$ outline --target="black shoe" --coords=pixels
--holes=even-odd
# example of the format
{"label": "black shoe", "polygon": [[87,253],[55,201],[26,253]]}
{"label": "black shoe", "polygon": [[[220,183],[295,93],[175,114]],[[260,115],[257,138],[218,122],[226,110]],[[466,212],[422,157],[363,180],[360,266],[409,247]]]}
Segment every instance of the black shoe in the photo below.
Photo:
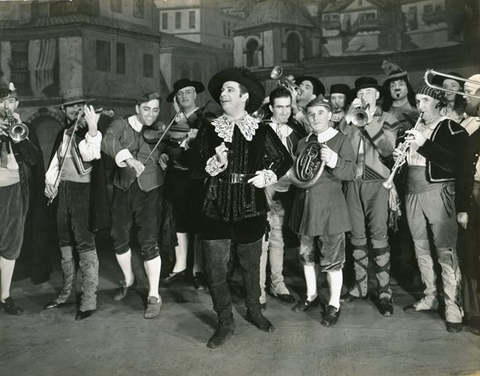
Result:
{"label": "black shoe", "polygon": [[186,270],[184,270],[180,272],[174,272],[172,271],[166,278],[161,281],[163,285],[164,284],[171,284],[171,283],[183,281],[185,277]]}
{"label": "black shoe", "polygon": [[259,312],[255,313],[251,312],[253,311],[247,310],[247,320],[254,325],[259,329],[266,332],[273,332],[275,331],[275,327],[273,325],[263,314]]}
{"label": "black shoe", "polygon": [[393,315],[393,303],[391,298],[383,298],[385,299],[381,299],[378,303],[378,309],[381,315],[386,316],[384,317],[389,317]]}
{"label": "black shoe", "polygon": [[309,301],[306,296],[292,308],[292,311],[297,313],[300,312],[305,312],[311,308],[316,308],[319,304],[319,300],[318,295],[313,301]]}
{"label": "black shoe", "polygon": [[274,297],[278,299],[284,303],[290,304],[295,302],[295,298],[290,294],[279,294],[272,292],[269,293]]}
{"label": "black shoe", "polygon": [[78,321],[83,320],[89,317],[93,314],[95,310],[79,311],[81,310],[79,310],[76,315],[75,320]]}
{"label": "black shoe", "polygon": [[421,311],[413,304],[403,307],[403,311],[406,313],[416,313]]}
{"label": "black shoe", "polygon": [[450,333],[457,333],[461,331],[462,329],[462,323],[456,323],[448,322],[447,320],[446,325],[447,331]]}
{"label": "black shoe", "polygon": [[0,302],[0,309],[4,312],[10,315],[16,316],[20,316],[24,314],[24,312],[23,308],[16,303],[14,301],[11,297],[5,298],[5,302]]}
{"label": "black shoe", "polygon": [[127,286],[125,281],[121,281],[121,284],[113,298],[116,301],[120,301],[124,299],[127,295],[130,290],[130,289],[134,289],[136,286],[136,281],[135,279],[131,286]]}
{"label": "black shoe", "polygon": [[205,278],[203,273],[199,272],[196,272],[194,278],[194,285],[196,290],[199,291],[203,291],[207,288]]}
{"label": "black shoe", "polygon": [[219,326],[213,335],[208,341],[206,346],[209,348],[213,349],[217,348],[221,346],[228,340],[234,336],[235,332],[235,324],[233,323],[234,324],[224,325],[220,324]]}
{"label": "black shoe", "polygon": [[60,303],[55,301],[52,301],[48,303],[43,307],[43,310],[46,310],[58,308],[75,303],[75,301],[69,301]]}
{"label": "black shoe", "polygon": [[341,310],[339,307],[338,310],[335,306],[328,305],[324,313],[323,319],[321,321],[321,325],[328,327],[334,326],[337,322],[340,316]]}
{"label": "black shoe", "polygon": [[260,303],[261,311],[262,313],[266,311],[267,308],[266,303]]}
{"label": "black shoe", "polygon": [[347,303],[352,302],[356,300],[363,300],[367,299],[368,295],[367,295],[363,297],[358,297],[353,295],[349,293],[346,293],[340,297],[340,302],[345,302]]}

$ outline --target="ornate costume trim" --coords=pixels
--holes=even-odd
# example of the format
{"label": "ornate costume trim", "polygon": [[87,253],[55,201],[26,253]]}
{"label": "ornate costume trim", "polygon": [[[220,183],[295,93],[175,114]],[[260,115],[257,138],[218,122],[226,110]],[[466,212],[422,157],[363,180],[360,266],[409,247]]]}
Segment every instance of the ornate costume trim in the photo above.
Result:
{"label": "ornate costume trim", "polygon": [[229,119],[224,115],[212,121],[212,125],[213,125],[218,136],[224,140],[224,142],[232,142],[233,133],[235,124],[236,124],[240,131],[247,141],[251,141],[257,129],[258,129],[260,120],[257,119],[247,114],[237,121],[233,121]]}
{"label": "ornate costume trim", "polygon": [[277,177],[275,173],[271,170],[267,170],[265,169],[263,170],[262,171],[264,176],[265,182],[265,186],[268,186],[277,182]]}
{"label": "ornate costume trim", "polygon": [[212,157],[208,159],[206,165],[205,170],[211,177],[215,176],[224,171],[227,167],[228,166],[228,162],[223,165],[220,165],[216,157],[217,156],[212,156]]}

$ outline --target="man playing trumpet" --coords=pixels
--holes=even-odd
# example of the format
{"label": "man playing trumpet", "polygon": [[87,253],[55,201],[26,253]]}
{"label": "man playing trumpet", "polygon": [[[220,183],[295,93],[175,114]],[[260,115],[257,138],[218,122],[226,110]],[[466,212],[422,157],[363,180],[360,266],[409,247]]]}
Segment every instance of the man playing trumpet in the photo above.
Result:
{"label": "man playing trumpet", "polygon": [[20,141],[13,140],[8,131],[11,121],[19,122],[19,116],[15,112],[18,105],[17,95],[13,83],[8,84],[1,79],[0,84],[0,219],[0,279],[1,291],[0,298],[0,309],[8,314],[18,316],[24,313],[23,309],[10,296],[10,289],[15,263],[20,254],[23,238],[25,221],[28,209],[29,199],[29,166],[35,165],[37,161],[37,150],[33,143],[27,138]]}
{"label": "man playing trumpet", "polygon": [[[445,304],[445,314],[447,331],[453,333],[461,331],[463,313],[460,300],[461,277],[456,250],[457,232],[455,205],[455,180],[462,163],[461,152],[467,141],[467,134],[461,126],[440,113],[446,102],[444,92],[425,86],[417,90],[416,98],[418,111],[423,112],[423,126],[417,130],[408,130],[406,140],[412,143],[406,156],[407,172],[405,192],[406,210],[407,219],[414,243],[415,252],[422,279],[425,285],[424,297],[415,303],[405,307],[404,311],[410,313],[438,309],[436,278],[430,245],[429,231],[432,235],[432,241],[437,251],[438,261],[441,266]],[[394,151],[394,159],[399,157],[399,148]]]}
{"label": "man playing trumpet", "polygon": [[[53,149],[54,153],[45,177],[45,194],[51,201],[58,196],[58,204],[56,208],[56,220],[61,256],[61,267],[63,275],[63,283],[62,290],[59,296],[44,306],[44,310],[58,308],[68,304],[76,302],[76,264],[73,253],[74,249],[79,253],[79,265],[83,275],[82,288],[83,293],[75,320],[87,319],[97,309],[97,298],[96,294],[99,275],[99,264],[93,231],[97,225],[90,222],[91,212],[96,205],[89,205],[93,199],[91,192],[100,190],[90,188],[98,183],[93,178],[94,161],[101,158],[101,147],[102,135],[98,130],[99,114],[96,114],[92,106],[87,106],[87,100],[79,90],[73,89],[66,93],[60,108],[65,113],[65,128],[59,133]],[[104,199],[109,200],[105,195]]]}
{"label": "man playing trumpet", "polygon": [[371,244],[374,257],[375,270],[378,283],[378,308],[380,313],[385,316],[393,315],[392,293],[389,286],[390,274],[390,251],[387,234],[388,206],[389,194],[382,184],[390,174],[390,169],[385,165],[384,160],[390,157],[395,147],[395,135],[393,131],[398,125],[396,118],[384,112],[376,104],[383,90],[374,78],[368,77],[361,77],[355,81],[355,87],[351,93],[357,97],[353,102],[351,107],[345,118],[339,125],[339,130],[348,137],[353,147],[357,169],[355,179],[345,185],[345,192],[352,225],[351,240],[353,251],[355,282],[355,286],[342,298],[347,302],[367,296],[368,279],[367,271],[368,263],[368,239]]}

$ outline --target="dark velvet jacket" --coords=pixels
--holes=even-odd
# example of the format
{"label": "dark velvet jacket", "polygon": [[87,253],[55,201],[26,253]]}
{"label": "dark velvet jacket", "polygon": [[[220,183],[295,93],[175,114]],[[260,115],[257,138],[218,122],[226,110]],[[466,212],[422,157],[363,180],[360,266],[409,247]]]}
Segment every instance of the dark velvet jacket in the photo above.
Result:
{"label": "dark velvet jacket", "polygon": [[418,149],[418,153],[427,159],[426,166],[427,180],[432,183],[444,182],[449,181],[454,181],[457,177],[463,162],[463,150],[467,144],[468,134],[464,128],[455,122],[449,119],[445,119],[440,122],[434,130],[430,139],[427,139],[424,145]]}
{"label": "dark velvet jacket", "polygon": [[31,174],[30,166],[36,165],[37,161],[37,154],[38,150],[35,146],[32,141],[28,139],[28,138],[18,143],[11,142],[8,140],[1,142],[9,142],[12,151],[14,155],[16,161],[19,167],[19,173],[22,196],[28,208],[29,187],[29,183]]}
{"label": "dark velvet jacket", "polygon": [[456,188],[457,198],[457,212],[465,212],[470,214],[474,208],[473,196],[472,193],[474,182],[474,178],[476,171],[476,166],[480,153],[480,128],[469,136],[464,148],[463,162],[461,164]]}
{"label": "dark velvet jacket", "polygon": [[234,222],[266,214],[269,210],[264,190],[247,183],[231,184],[222,180],[222,175],[233,173],[254,175],[256,171],[271,170],[276,174],[277,179],[285,174],[292,165],[292,158],[270,126],[260,122],[251,141],[247,141],[235,124],[231,143],[226,143],[227,148],[232,152],[228,157],[229,162],[226,170],[214,177],[210,176],[205,169],[208,160],[215,155],[215,148],[224,141],[216,131],[215,127],[205,119],[205,123],[200,127],[194,146],[192,155],[191,174],[192,178],[201,179],[206,179],[206,192],[204,196],[202,213],[208,217],[226,222]]}

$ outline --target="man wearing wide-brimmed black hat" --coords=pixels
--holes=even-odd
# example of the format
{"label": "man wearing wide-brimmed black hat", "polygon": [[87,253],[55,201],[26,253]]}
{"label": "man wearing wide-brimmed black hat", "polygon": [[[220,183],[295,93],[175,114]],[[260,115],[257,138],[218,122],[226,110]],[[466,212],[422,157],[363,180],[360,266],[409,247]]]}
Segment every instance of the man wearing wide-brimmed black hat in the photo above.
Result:
{"label": "man wearing wide-brimmed black hat", "polygon": [[194,148],[196,157],[193,172],[193,177],[206,179],[206,192],[203,205],[201,225],[206,276],[218,320],[218,328],[206,345],[210,348],[217,348],[234,335],[235,327],[231,300],[226,275],[231,243],[235,243],[242,271],[246,295],[247,319],[261,330],[268,332],[274,331],[274,326],[262,315],[259,299],[260,295],[259,272],[262,241],[265,231],[266,217],[268,206],[263,188],[274,183],[287,172],[292,163],[291,156],[271,128],[249,114],[258,109],[264,98],[264,89],[257,77],[245,68],[234,67],[222,71],[213,76],[208,87],[211,95],[222,107],[224,114],[200,128]]}
{"label": "man wearing wide-brimmed black hat", "polygon": [[[173,83],[173,91],[167,97],[167,102],[174,102],[177,107],[177,114],[174,123],[166,136],[166,153],[162,155],[162,159],[165,163],[166,170],[165,185],[165,199],[170,201],[173,209],[176,235],[178,244],[175,248],[175,263],[169,275],[162,280],[162,284],[171,284],[184,279],[187,267],[187,254],[189,246],[189,236],[198,231],[198,206],[203,185],[200,180],[192,180],[189,175],[188,153],[187,149],[195,139],[199,127],[202,122],[203,110],[196,105],[197,94],[204,91],[204,85],[200,82],[191,80],[187,78],[183,78]],[[201,246],[194,241],[194,259],[192,272],[196,290],[202,290],[206,288],[202,265],[202,257]]]}
{"label": "man wearing wide-brimmed black hat", "polygon": [[[60,295],[44,306],[45,310],[58,308],[76,302],[76,266],[74,250],[78,252],[82,274],[82,297],[75,320],[87,319],[97,308],[97,290],[99,275],[99,264],[94,235],[96,229],[108,227],[109,223],[108,208],[102,207],[107,211],[97,216],[99,205],[94,204],[94,200],[104,198],[96,203],[108,200],[105,181],[96,177],[103,174],[103,164],[99,165],[101,157],[101,147],[102,135],[98,130],[98,122],[100,115],[96,113],[93,107],[86,104],[92,101],[85,98],[81,89],[72,89],[64,92],[62,105],[57,106],[65,113],[65,127],[59,134],[54,144],[54,151],[45,178],[45,195],[52,201],[56,198],[56,220],[61,256],[61,267],[64,281]],[[92,218],[104,218],[95,224]]]}
{"label": "man wearing wide-brimmed black hat", "polygon": [[[0,219],[0,310],[8,314],[18,316],[24,313],[23,308],[10,297],[10,290],[12,278],[16,261],[20,254],[23,240],[24,228],[29,202],[29,191],[30,167],[37,163],[37,149],[29,139],[17,140],[11,137],[10,126],[20,122],[20,117],[14,112],[18,106],[17,94],[14,85],[1,79],[0,84]],[[4,74],[0,72],[0,79]]]}
{"label": "man wearing wide-brimmed black hat", "polygon": [[[355,82],[355,87],[352,91],[352,97],[357,97],[353,101],[350,109],[346,116],[339,125],[339,130],[349,138],[354,149],[357,166],[356,180],[346,183],[345,191],[352,224],[351,241],[353,252],[355,279],[355,286],[343,298],[346,302],[367,297],[368,279],[367,269],[368,265],[368,243],[372,245],[373,256],[375,263],[375,270],[378,283],[378,308],[380,313],[385,316],[393,315],[392,293],[389,286],[390,274],[390,250],[388,242],[388,215],[389,191],[381,184],[390,176],[390,170],[383,160],[390,157],[395,146],[395,136],[392,130],[398,126],[398,121],[392,116],[384,112],[377,105],[377,101],[384,90],[373,77],[360,77]],[[357,109],[363,109],[362,115],[354,114]]]}

